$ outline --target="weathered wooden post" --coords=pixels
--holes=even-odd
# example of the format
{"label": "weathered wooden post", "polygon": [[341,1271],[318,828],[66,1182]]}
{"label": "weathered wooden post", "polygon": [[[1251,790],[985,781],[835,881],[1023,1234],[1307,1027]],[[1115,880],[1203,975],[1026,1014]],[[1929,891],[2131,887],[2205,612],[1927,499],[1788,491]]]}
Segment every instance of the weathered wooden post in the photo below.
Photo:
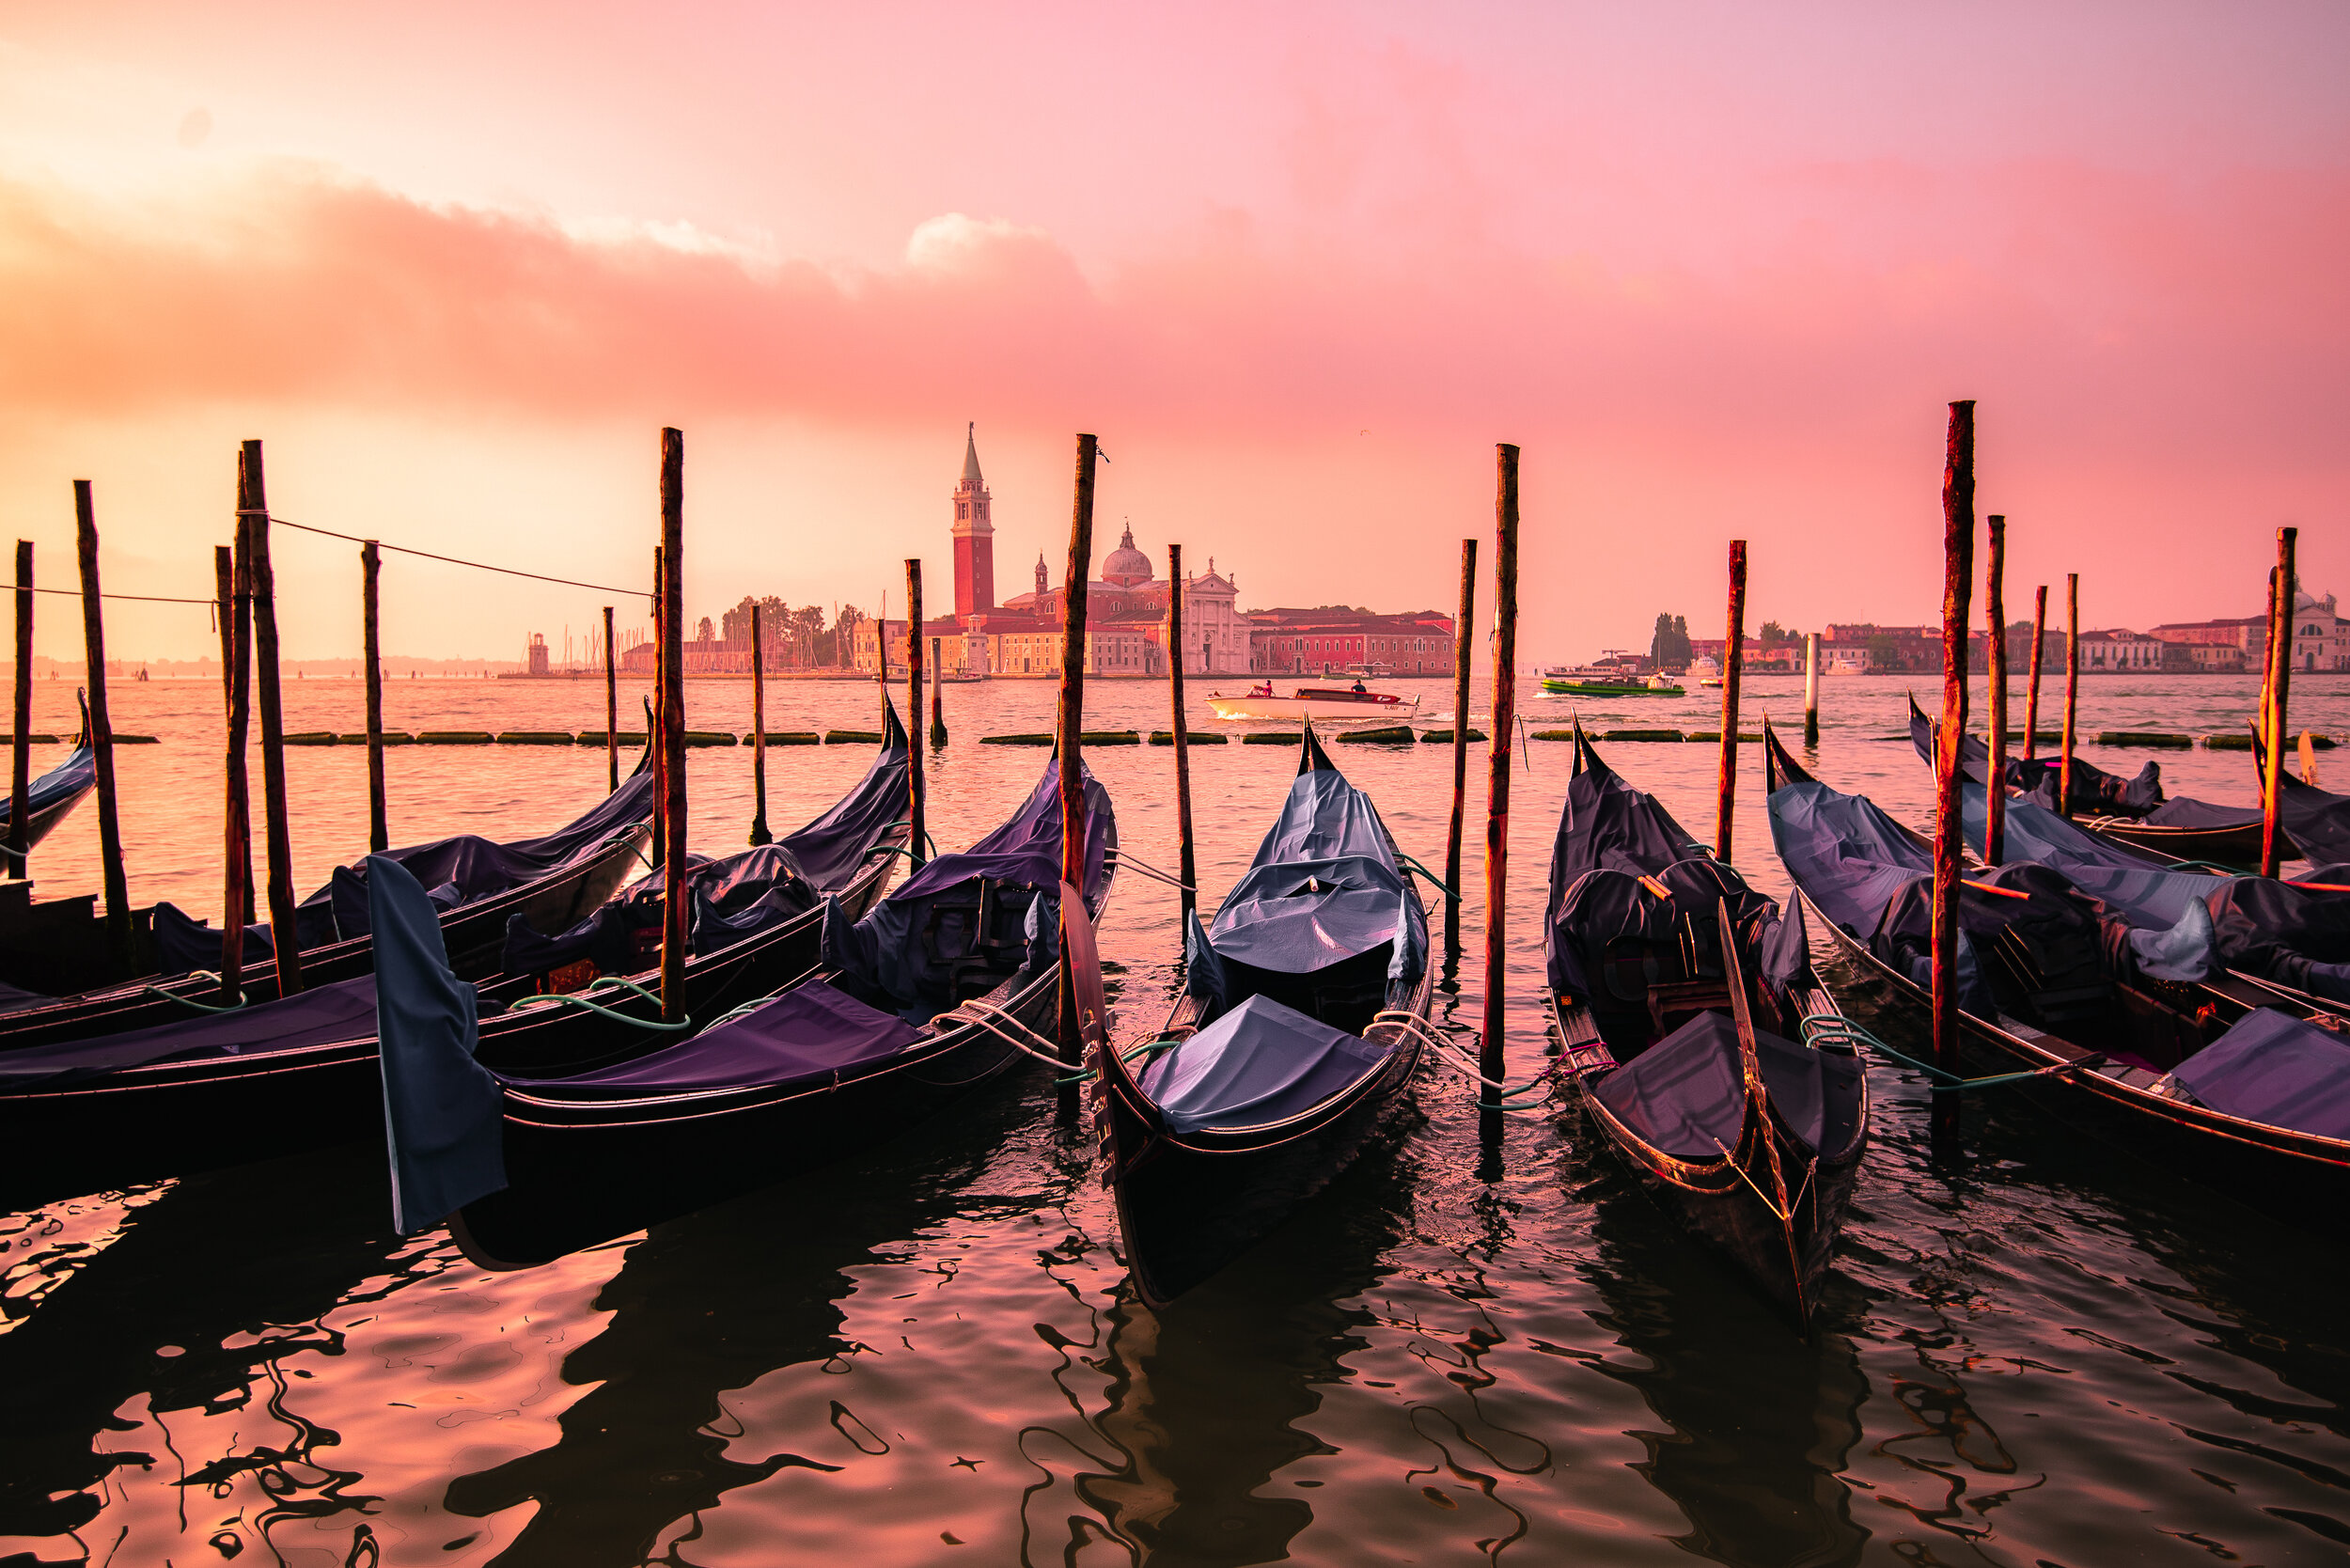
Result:
{"label": "weathered wooden post", "polygon": [[930,700],[931,706],[930,743],[933,751],[943,749],[949,741],[943,713],[943,636],[932,636],[930,640]]}
{"label": "weathered wooden post", "polygon": [[268,903],[279,996],[290,996],[303,990],[295,895],[293,891],[279,673],[279,652],[261,441],[249,439],[243,444],[246,517],[250,545],[252,611],[263,763]]}
{"label": "weathered wooden post", "polygon": [[[1492,728],[1489,739],[1489,805],[1485,865],[1485,992],[1480,1060],[1481,1076],[1496,1083],[1503,1079],[1505,1067],[1507,857],[1512,751],[1514,744],[1514,667],[1519,516],[1519,447],[1500,443],[1496,447],[1496,547]],[[1480,1101],[1488,1108],[1499,1108],[1498,1090],[1487,1087]]]}
{"label": "weathered wooden post", "polygon": [[607,735],[608,790],[617,791],[619,782],[617,733],[617,678],[614,645],[614,606],[603,606],[603,645],[607,702]]}
{"label": "weathered wooden post", "polygon": [[1986,648],[1989,682],[1989,776],[1986,785],[1986,825],[1983,858],[1986,865],[1996,866],[2003,863],[2008,678],[2004,623],[2003,584],[2005,516],[1992,513],[1986,520],[1988,542],[1986,617],[1989,638]]}
{"label": "weathered wooden post", "polygon": [[[1058,725],[1061,838],[1061,879],[1066,887],[1084,894],[1088,826],[1082,782],[1081,752],[1088,592],[1098,446],[1095,435],[1082,432],[1077,437],[1073,513],[1064,596],[1064,630]],[[1065,942],[1059,966],[1058,1040],[1064,1062],[1073,1068],[1083,1064],[1084,1043],[1076,988]],[[1060,1098],[1064,1110],[1074,1111],[1074,1084],[1066,1084]]]}
{"label": "weathered wooden post", "polygon": [[1169,544],[1170,580],[1167,643],[1169,662],[1172,736],[1175,755],[1179,878],[1182,915],[1187,919],[1197,910],[1197,883],[1188,762],[1188,734],[1184,693],[1183,601],[1184,588],[1181,543]]}
{"label": "weathered wooden post", "polygon": [[1462,541],[1462,559],[1455,627],[1453,726],[1452,732],[1452,787],[1445,875],[1451,892],[1446,902],[1445,934],[1447,949],[1456,961],[1459,953],[1461,900],[1456,896],[1463,886],[1463,846],[1466,779],[1472,640],[1478,541],[1473,538]]}
{"label": "weathered wooden post", "polygon": [[29,876],[29,760],[32,682],[31,672],[34,622],[34,546],[31,541],[19,540],[15,557],[13,745],[11,771],[11,809],[8,836],[7,875],[21,878]]}
{"label": "weathered wooden post", "polygon": [[1725,865],[1731,861],[1737,755],[1740,681],[1743,666],[1743,622],[1747,570],[1747,541],[1735,539],[1730,542],[1727,627],[1723,659],[1723,698],[1717,787],[1717,827],[1716,857]]}
{"label": "weathered wooden post", "polygon": [[107,939],[110,952],[121,973],[130,973],[132,935],[107,695],[98,544],[91,483],[86,479],[73,480],[77,531],[77,546],[87,669],[88,737],[95,768]]}
{"label": "weathered wooden post", "polygon": [[2295,563],[2297,528],[2281,526],[2278,531],[2278,561],[2275,588],[2277,606],[2269,647],[2269,694],[2263,738],[2264,756],[2263,845],[2261,873],[2275,878],[2280,870],[2284,837],[2280,829],[2280,808],[2289,707],[2289,680],[2296,604]]}
{"label": "weathered wooden post", "polygon": [[1814,632],[1806,635],[1806,667],[1804,745],[1809,748],[1816,749],[1819,744],[1820,634]]}
{"label": "weathered wooden post", "polygon": [[763,636],[760,606],[755,599],[750,607],[751,665],[754,715],[753,746],[754,776],[754,816],[747,840],[753,847],[771,843],[774,839],[766,820],[766,744],[763,692]]}
{"label": "weathered wooden post", "polygon": [[908,709],[909,866],[917,870],[926,863],[926,788],[921,714],[923,691],[922,604],[921,561],[917,558],[905,559],[909,631],[907,635]]}
{"label": "weathered wooden post", "polygon": [[2072,776],[2076,739],[2077,684],[2079,653],[2078,573],[2067,573],[2066,690],[2060,744],[2059,792],[2059,813],[2069,819],[2072,814]]}
{"label": "weathered wooden post", "polygon": [[255,919],[251,854],[249,783],[246,758],[250,720],[250,525],[243,510],[244,494],[241,473],[234,549],[215,547],[216,586],[219,599],[226,707],[224,917],[222,931],[221,995],[225,1002],[235,1003],[243,996],[243,929]]}
{"label": "weathered wooden post", "polygon": [[690,907],[690,871],[687,857],[687,783],[684,757],[685,720],[682,641],[682,435],[679,430],[665,427],[661,433],[662,590],[661,614],[663,704],[661,713],[665,832],[665,928],[661,975],[664,1021],[676,1022],[684,1017],[683,974],[687,953]]}
{"label": "weathered wooden post", "polygon": [[363,542],[363,635],[366,665],[366,714],[370,820],[370,852],[380,854],[388,849],[388,838],[383,732],[379,605],[380,554],[377,541],[370,540]]}
{"label": "weathered wooden post", "polygon": [[[1944,695],[1936,754],[1936,794],[1931,968],[1935,1064],[1953,1079],[1958,1075],[1961,1040],[1958,952],[1963,840],[1961,757],[1966,724],[1967,640],[1974,525],[1974,402],[1969,400],[1950,403],[1943,499],[1945,528],[1945,574],[1943,642]],[[1933,1095],[1932,1134],[1939,1141],[1957,1132],[1960,1105],[1955,1094]]]}
{"label": "weathered wooden post", "polygon": [[2035,604],[2026,716],[2024,760],[2035,760],[2038,738],[2037,720],[2043,669],[2047,604],[2047,587],[2040,584],[2035,590]]}

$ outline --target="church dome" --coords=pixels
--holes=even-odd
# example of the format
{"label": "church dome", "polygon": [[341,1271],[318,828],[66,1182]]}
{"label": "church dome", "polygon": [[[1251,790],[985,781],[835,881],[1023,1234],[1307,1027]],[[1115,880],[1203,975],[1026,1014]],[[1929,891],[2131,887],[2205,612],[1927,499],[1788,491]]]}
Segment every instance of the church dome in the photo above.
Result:
{"label": "church dome", "polygon": [[1107,557],[1103,567],[1103,580],[1123,587],[1130,587],[1150,582],[1154,574],[1151,557],[1135,547],[1132,531],[1129,525],[1123,531],[1120,546]]}

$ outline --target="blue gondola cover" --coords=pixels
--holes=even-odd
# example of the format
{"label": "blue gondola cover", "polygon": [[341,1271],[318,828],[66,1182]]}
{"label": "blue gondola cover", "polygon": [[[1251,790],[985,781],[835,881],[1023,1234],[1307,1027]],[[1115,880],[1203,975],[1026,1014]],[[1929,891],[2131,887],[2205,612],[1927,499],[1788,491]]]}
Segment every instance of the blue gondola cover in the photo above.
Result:
{"label": "blue gondola cover", "polygon": [[2246,1015],[2218,1039],[2185,1060],[2172,1074],[2203,1105],[2243,1119],[2339,1139],[2350,1139],[2350,1039],[2273,1009],[2258,1009]]}
{"label": "blue gondola cover", "polygon": [[1179,1134],[1264,1125],[1310,1109],[1377,1068],[1389,1055],[1388,1048],[1368,1043],[1261,995],[1252,996],[1154,1061],[1140,1079],[1170,1130]]}

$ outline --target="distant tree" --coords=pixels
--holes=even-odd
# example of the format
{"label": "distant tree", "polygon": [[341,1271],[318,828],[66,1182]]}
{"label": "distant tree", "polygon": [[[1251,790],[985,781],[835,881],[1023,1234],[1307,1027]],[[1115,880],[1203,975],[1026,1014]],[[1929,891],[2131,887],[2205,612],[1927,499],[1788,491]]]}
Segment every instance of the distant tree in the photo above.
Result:
{"label": "distant tree", "polygon": [[1798,640],[1797,634],[1790,633],[1775,620],[1763,622],[1758,635],[1761,647],[1767,651]]}
{"label": "distant tree", "polygon": [[1656,619],[1651,651],[1651,659],[1658,668],[1686,667],[1691,659],[1691,645],[1684,617],[1660,613]]}
{"label": "distant tree", "polygon": [[1902,666],[1901,653],[1895,639],[1887,634],[1879,633],[1871,636],[1865,644],[1871,669],[1879,673],[1898,671]]}

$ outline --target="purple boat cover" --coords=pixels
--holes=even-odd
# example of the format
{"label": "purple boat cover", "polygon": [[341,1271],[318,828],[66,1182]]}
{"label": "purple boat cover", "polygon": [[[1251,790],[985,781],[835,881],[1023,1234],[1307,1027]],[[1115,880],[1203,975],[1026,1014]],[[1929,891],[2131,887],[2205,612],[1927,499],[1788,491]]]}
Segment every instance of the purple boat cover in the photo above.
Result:
{"label": "purple boat cover", "polygon": [[[1618,1120],[1652,1147],[1679,1159],[1716,1159],[1736,1149],[1746,1120],[1746,1096],[1734,1022],[1725,1013],[1707,1011],[1601,1079],[1590,1092]],[[1862,1069],[1855,1057],[1821,1053],[1758,1028],[1755,1051],[1766,1095],[1776,1116],[1813,1152],[1832,1152],[1849,1138],[1857,1110]]]}
{"label": "purple boat cover", "polygon": [[2276,1010],[2260,1008],[2246,1015],[2217,1041],[2188,1058],[2175,1071],[2173,1078],[2207,1107],[2245,1120],[2337,1139],[2350,1139],[2350,1039]]}
{"label": "purple boat cover", "polygon": [[[2143,818],[2165,804],[2158,763],[2150,760],[2133,779],[2104,772],[2076,754],[2072,770],[2072,814]],[[2061,777],[2060,762],[2045,759],[2025,760],[2012,754],[2005,758],[2007,783],[2052,812],[2058,808],[2057,793]],[[1912,696],[1910,731],[1914,746],[1929,766],[1935,762],[1935,735],[1939,724],[1919,709]],[[1962,740],[1961,766],[1966,776],[1980,784],[1988,781],[1989,753],[1986,741],[1970,735]]]}
{"label": "purple boat cover", "polygon": [[78,1042],[0,1052],[0,1086],[19,1090],[44,1083],[61,1084],[170,1058],[231,1058],[272,1049],[372,1038],[376,1031],[376,980],[365,976],[309,989],[291,996],[237,1010]]}
{"label": "purple boat cover", "polygon": [[2289,769],[2283,771],[2280,809],[2282,824],[2306,859],[2313,863],[2350,861],[2350,798],[2300,781]]}
{"label": "purple boat cover", "polygon": [[[598,852],[616,832],[631,829],[650,817],[654,799],[651,773],[639,770],[588,814],[545,836],[502,843],[466,834],[389,852],[384,857],[403,866],[445,912],[512,890]],[[329,882],[297,905],[297,936],[304,950],[368,933],[370,925],[364,862],[336,869]],[[153,933],[160,972],[168,976],[215,967],[220,958],[221,933],[165,902],[155,906]],[[274,956],[268,923],[258,923],[245,928],[243,962],[263,964]]]}
{"label": "purple boat cover", "polygon": [[837,892],[852,881],[888,829],[905,817],[908,805],[908,741],[893,703],[886,710],[883,745],[860,783],[826,812],[779,841],[796,860],[804,878],[819,895]]}
{"label": "purple boat cover", "polygon": [[495,1080],[474,1058],[478,1040],[476,988],[449,970],[438,911],[407,868],[387,856],[372,856],[368,880],[378,979],[376,1019],[396,1231],[409,1235],[505,1185],[502,1105]]}
{"label": "purple boat cover", "polygon": [[[29,784],[27,796],[28,817],[37,820],[41,813],[93,788],[96,776],[94,753],[86,742],[80,742],[57,765]],[[0,829],[11,820],[13,802],[9,792],[0,789]]]}
{"label": "purple boat cover", "polygon": [[[689,870],[689,952],[697,954],[717,950],[817,907],[820,898],[802,876],[792,853],[778,842],[717,859],[695,856]],[[540,935],[520,914],[509,917],[502,969],[509,976],[542,974],[585,960],[593,962],[601,974],[631,974],[650,965],[665,916],[666,867],[642,878],[572,927],[555,936]]]}
{"label": "purple boat cover", "polygon": [[921,1031],[893,1014],[870,1008],[822,980],[799,985],[747,1014],[681,1043],[617,1065],[560,1078],[505,1078],[509,1086],[625,1096],[824,1079],[896,1055],[925,1038]]}
{"label": "purple boat cover", "polygon": [[1169,1129],[1179,1134],[1255,1127],[1304,1113],[1342,1091],[1387,1058],[1392,1051],[1330,1027],[1263,995],[1253,995],[1174,1048],[1160,1055],[1142,1074],[1140,1084],[1157,1105]]}

